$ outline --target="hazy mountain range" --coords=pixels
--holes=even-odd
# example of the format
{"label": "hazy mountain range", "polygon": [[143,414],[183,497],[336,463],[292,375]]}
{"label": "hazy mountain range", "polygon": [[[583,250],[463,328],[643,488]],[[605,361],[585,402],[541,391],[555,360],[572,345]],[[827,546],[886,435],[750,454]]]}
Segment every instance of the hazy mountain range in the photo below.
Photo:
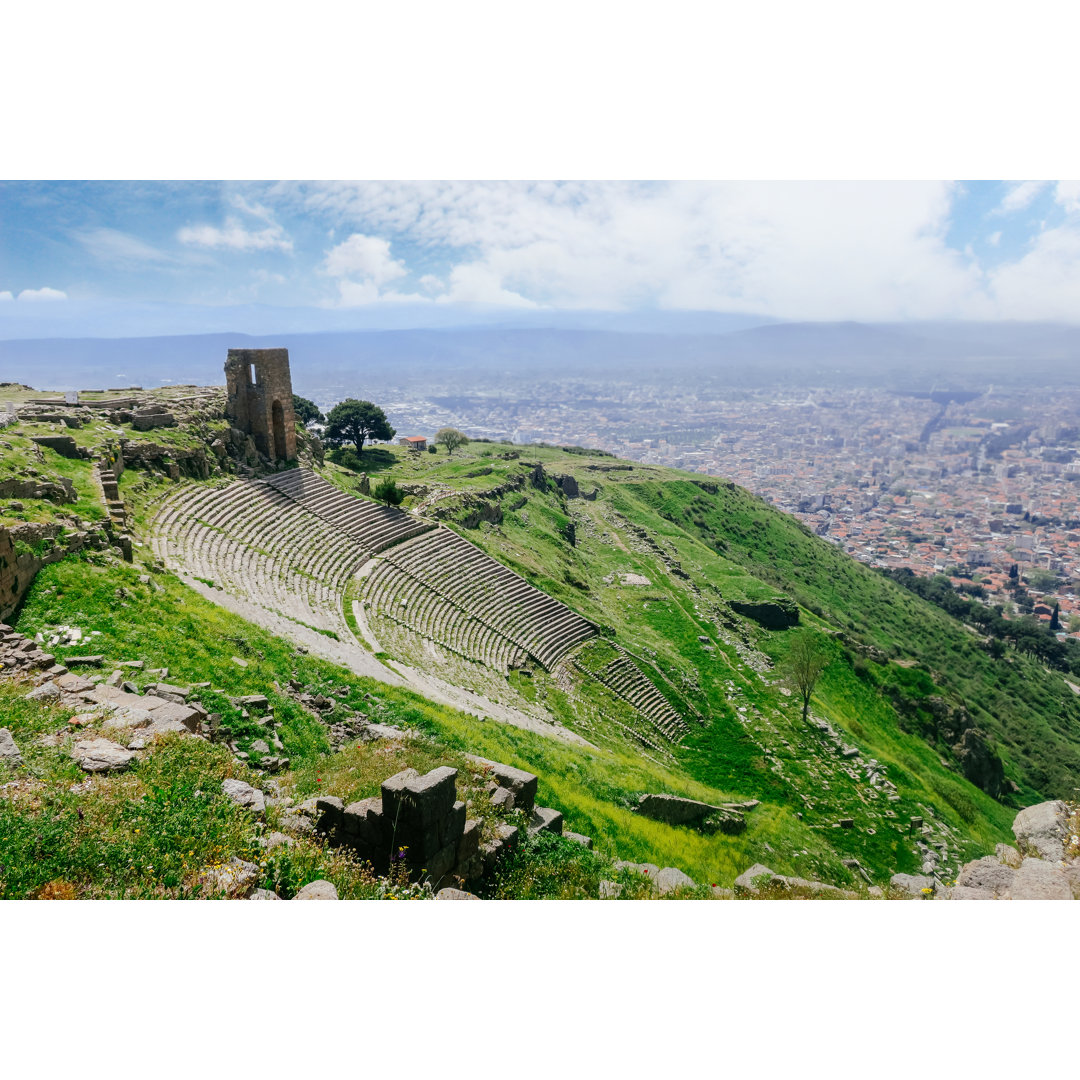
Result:
{"label": "hazy mountain range", "polygon": [[[357,328],[311,332],[288,330],[125,337],[29,337],[0,340],[0,381],[26,382],[44,390],[169,383],[221,384],[222,367],[228,347],[289,347],[296,390],[343,381],[403,385],[426,380],[586,378],[647,383],[674,379],[745,386],[777,383],[873,385],[921,391],[944,386],[976,390],[991,384],[1073,385],[1080,357],[1080,327],[1046,323],[783,323],[741,315],[665,312],[623,314],[583,312],[505,314],[475,313],[472,324]],[[419,309],[431,317],[434,305]],[[11,326],[0,320],[0,333]]]}

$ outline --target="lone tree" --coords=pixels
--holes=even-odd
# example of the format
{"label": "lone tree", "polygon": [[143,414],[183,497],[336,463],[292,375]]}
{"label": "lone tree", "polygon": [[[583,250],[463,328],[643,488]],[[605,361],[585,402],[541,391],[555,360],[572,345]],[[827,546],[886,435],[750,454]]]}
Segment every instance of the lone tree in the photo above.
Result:
{"label": "lone tree", "polygon": [[362,457],[364,443],[370,440],[391,440],[396,431],[389,423],[383,409],[369,401],[362,401],[350,398],[335,405],[328,415],[324,439],[331,447],[340,447],[350,442],[355,445],[358,455]]}
{"label": "lone tree", "polygon": [[376,499],[383,502],[388,506],[398,506],[403,500],[405,494],[397,488],[396,483],[393,479],[386,479],[377,484],[374,489],[373,494]]}
{"label": "lone tree", "polygon": [[829,658],[818,638],[805,630],[793,637],[787,657],[783,664],[783,671],[786,683],[802,698],[802,720],[806,722],[812,693],[822,673],[829,663]]}
{"label": "lone tree", "polygon": [[444,427],[437,432],[435,436],[434,442],[438,445],[445,447],[449,456],[452,456],[453,451],[459,447],[467,445],[470,441],[467,435],[459,430],[452,427]]}
{"label": "lone tree", "polygon": [[324,415],[312,401],[293,393],[293,408],[295,417],[302,422],[305,426],[312,422],[321,423],[325,421]]}

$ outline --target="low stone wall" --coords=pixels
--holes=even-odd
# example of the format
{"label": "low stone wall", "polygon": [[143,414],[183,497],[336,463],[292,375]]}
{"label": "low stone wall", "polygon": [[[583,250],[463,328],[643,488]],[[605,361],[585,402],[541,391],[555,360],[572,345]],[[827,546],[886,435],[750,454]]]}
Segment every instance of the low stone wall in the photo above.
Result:
{"label": "low stone wall", "polygon": [[21,499],[44,499],[57,503],[75,503],[78,498],[72,481],[66,477],[60,477],[53,480],[21,479],[11,478],[0,482],[0,498]]}
{"label": "low stone wall", "polygon": [[132,426],[135,430],[144,431],[162,427],[171,427],[176,426],[176,420],[172,412],[162,411],[136,412],[132,414],[131,421]]}

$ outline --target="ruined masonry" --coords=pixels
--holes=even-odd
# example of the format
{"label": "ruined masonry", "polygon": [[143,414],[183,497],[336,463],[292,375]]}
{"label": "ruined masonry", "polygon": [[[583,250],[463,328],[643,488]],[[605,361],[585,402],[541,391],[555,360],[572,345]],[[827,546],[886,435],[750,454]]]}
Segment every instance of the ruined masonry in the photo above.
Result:
{"label": "ruined masonry", "polygon": [[280,460],[290,461],[296,459],[296,437],[290,369],[287,348],[272,349],[229,349],[225,366],[227,389],[226,414],[235,427],[252,438],[258,451],[273,461]]}
{"label": "ruined masonry", "polygon": [[[477,879],[490,870],[497,859],[515,845],[520,829],[504,823],[496,827],[497,836],[482,842],[482,821],[468,818],[466,804],[456,798],[457,769],[443,766],[423,775],[411,767],[382,782],[380,795],[346,805],[337,797],[318,798],[319,830],[334,844],[350,847],[383,875],[398,859],[407,866],[412,876],[429,882],[436,887],[451,875],[465,881]],[[540,831],[562,833],[562,815],[553,810],[533,806],[538,782],[537,776],[500,763],[470,756],[470,760],[488,777],[494,789],[493,801],[530,815],[529,834]]]}

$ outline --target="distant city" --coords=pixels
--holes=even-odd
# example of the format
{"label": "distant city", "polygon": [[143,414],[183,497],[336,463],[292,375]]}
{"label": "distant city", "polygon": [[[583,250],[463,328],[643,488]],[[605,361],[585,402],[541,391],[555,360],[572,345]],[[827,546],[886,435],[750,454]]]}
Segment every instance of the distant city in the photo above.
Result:
{"label": "distant city", "polygon": [[[889,390],[791,387],[736,389],[581,379],[485,379],[483,385],[467,386],[459,375],[444,385],[429,384],[421,397],[416,385],[382,385],[380,401],[400,435],[427,434],[446,424],[460,427],[474,437],[593,447],[628,459],[732,479],[800,520],[819,535],[872,566],[951,575],[956,585],[979,585],[1010,614],[1030,613],[1049,623],[1056,602],[1063,635],[1080,628],[1080,449],[1080,390],[1011,387],[984,391],[903,393]],[[1008,586],[1014,565],[1031,593],[1017,607]],[[362,391],[335,387],[316,392],[322,406]]]}

